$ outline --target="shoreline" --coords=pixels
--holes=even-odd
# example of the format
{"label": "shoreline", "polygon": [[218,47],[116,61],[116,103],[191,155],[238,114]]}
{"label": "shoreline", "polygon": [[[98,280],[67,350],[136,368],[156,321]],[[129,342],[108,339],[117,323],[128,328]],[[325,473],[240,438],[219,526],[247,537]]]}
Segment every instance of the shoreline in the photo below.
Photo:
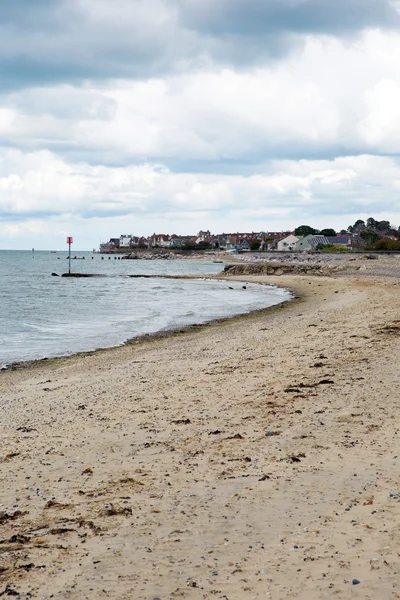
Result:
{"label": "shoreline", "polygon": [[22,598],[121,599],[230,598],[323,600],[331,597],[395,599],[398,579],[398,489],[396,456],[400,452],[397,426],[400,347],[399,279],[357,275],[344,277],[294,276],[226,278],[278,285],[302,295],[282,310],[272,306],[267,314],[235,317],[178,335],[120,347],[26,369],[3,371],[0,381],[3,415],[1,424],[0,469],[3,494],[0,509],[0,590],[15,591]]}
{"label": "shoreline", "polygon": [[[33,369],[42,365],[54,361],[69,360],[75,357],[81,357],[93,355],[97,353],[104,353],[125,346],[148,342],[194,331],[198,331],[206,327],[220,324],[230,320],[246,318],[254,315],[266,313],[272,309],[280,307],[299,298],[295,291],[281,286],[276,285],[271,287],[276,287],[291,293],[292,297],[288,299],[264,308],[260,308],[252,310],[246,312],[236,313],[231,316],[217,318],[201,323],[162,329],[151,333],[147,333],[131,337],[117,345],[100,347],[92,350],[72,352],[71,354],[63,355],[58,355],[22,361],[15,361],[0,368],[0,377],[2,372],[24,369]],[[130,275],[129,277],[160,278],[171,279],[199,279],[223,281],[230,281],[232,277],[196,275],[180,275],[174,276],[170,275],[166,276],[162,275]],[[259,285],[271,286],[269,283],[259,282]]]}

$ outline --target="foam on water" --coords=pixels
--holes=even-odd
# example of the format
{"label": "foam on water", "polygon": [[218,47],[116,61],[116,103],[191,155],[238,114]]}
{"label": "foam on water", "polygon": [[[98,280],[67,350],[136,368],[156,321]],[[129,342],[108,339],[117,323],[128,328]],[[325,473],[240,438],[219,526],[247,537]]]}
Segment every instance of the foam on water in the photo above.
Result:
{"label": "foam on water", "polygon": [[[170,261],[139,261],[115,260],[88,253],[76,253],[78,257],[85,256],[85,260],[72,261],[73,270],[77,272],[98,273],[109,277],[75,279],[51,277],[52,272],[62,273],[67,270],[66,253],[35,252],[35,258],[28,252],[0,251],[0,369],[13,362],[67,355],[77,352],[119,345],[133,337],[231,316],[274,305],[290,298],[290,292],[271,286],[247,284],[245,290],[242,283],[210,280],[205,276],[220,272],[224,265],[203,261],[176,260]],[[122,277],[125,275],[142,275],[204,275],[204,279],[184,280]]]}

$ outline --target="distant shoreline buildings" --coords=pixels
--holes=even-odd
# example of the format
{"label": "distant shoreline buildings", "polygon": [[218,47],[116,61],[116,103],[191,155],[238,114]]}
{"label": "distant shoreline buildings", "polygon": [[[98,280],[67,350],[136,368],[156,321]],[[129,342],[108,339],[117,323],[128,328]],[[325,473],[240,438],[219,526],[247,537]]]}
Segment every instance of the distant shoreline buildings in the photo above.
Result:
{"label": "distant shoreline buildings", "polygon": [[293,231],[279,231],[241,232],[213,234],[208,230],[200,230],[197,235],[155,234],[147,237],[123,234],[116,238],[110,238],[108,242],[100,244],[100,253],[129,251],[137,249],[202,250],[235,252],[258,251],[313,251],[327,246],[342,249],[364,248],[383,240],[399,243],[400,233],[400,228],[396,229],[387,221],[377,221],[371,217],[366,222],[359,220],[347,229],[337,233],[332,228],[319,231],[307,225],[300,226]]}
{"label": "distant shoreline buildings", "polygon": [[123,234],[118,238],[111,238],[108,242],[100,244],[100,252],[114,251],[118,249],[150,249],[154,248],[177,249],[187,248],[192,249],[209,249],[225,251],[232,250],[242,251],[259,250],[272,250],[280,239],[289,235],[291,231],[283,232],[244,232],[213,234],[209,231],[201,231],[197,235],[193,236],[188,235],[164,234],[154,234],[148,237],[139,237],[132,235]]}

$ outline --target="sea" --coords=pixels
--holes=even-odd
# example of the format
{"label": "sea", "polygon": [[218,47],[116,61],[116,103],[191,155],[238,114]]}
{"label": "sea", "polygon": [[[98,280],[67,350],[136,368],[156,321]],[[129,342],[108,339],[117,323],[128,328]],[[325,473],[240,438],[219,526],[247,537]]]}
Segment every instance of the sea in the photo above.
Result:
{"label": "sea", "polygon": [[[290,291],[272,286],[209,279],[209,275],[215,275],[223,271],[224,263],[207,260],[119,260],[112,256],[87,252],[72,252],[71,271],[78,273],[94,273],[102,276],[85,278],[64,278],[52,275],[68,272],[68,253],[61,251],[5,251],[0,251],[0,369],[4,369],[17,362],[71,355],[78,352],[92,351],[100,348],[118,346],[132,338],[242,314],[275,305],[291,298]],[[167,279],[156,277],[130,277],[130,275],[151,276],[197,275],[200,279]]]}

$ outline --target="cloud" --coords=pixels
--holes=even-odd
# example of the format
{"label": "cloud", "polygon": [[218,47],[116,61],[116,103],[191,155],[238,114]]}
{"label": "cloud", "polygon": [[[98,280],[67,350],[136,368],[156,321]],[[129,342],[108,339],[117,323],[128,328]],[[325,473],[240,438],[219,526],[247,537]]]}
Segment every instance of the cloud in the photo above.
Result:
{"label": "cloud", "polygon": [[239,70],[215,68],[165,77],[128,81],[115,78],[105,86],[86,84],[82,87],[66,84],[3,93],[0,114],[0,145],[20,148],[25,151],[50,150],[69,160],[113,165],[140,164],[147,161],[165,164],[173,170],[227,172],[231,171],[256,172],[259,164],[274,158],[316,158],[371,153],[400,153],[399,118],[399,102],[400,78],[395,57],[400,51],[400,34],[374,31],[364,33],[355,46],[333,38],[310,38],[301,52],[277,66]]}
{"label": "cloud", "polygon": [[387,0],[337,0],[333,3],[321,0],[206,0],[72,0],[16,0],[0,3],[0,65],[3,89],[25,88],[34,85],[52,85],[66,81],[76,84],[88,81],[105,81],[112,78],[139,79],[208,68],[212,65],[220,65],[227,68],[243,68],[247,65],[262,65],[285,56],[295,49],[299,51],[309,35],[355,36],[365,29],[377,28],[392,29],[399,26],[400,15],[395,4]]}
{"label": "cloud", "polygon": [[342,227],[357,213],[399,215],[400,81],[397,58],[400,51],[400,3],[395,0],[217,0],[40,0],[18,0],[0,3],[0,70],[3,78],[0,99],[0,232],[17,243],[42,231],[43,244],[73,227],[93,243],[100,231],[107,237],[128,225],[133,233],[151,233],[156,227],[162,231],[240,228],[285,229],[311,220]]}
{"label": "cloud", "polygon": [[264,36],[271,34],[292,32],[301,34],[310,33],[343,35],[349,32],[357,32],[365,28],[380,27],[392,28],[399,24],[399,15],[394,4],[385,0],[337,0],[330,2],[323,0],[220,0],[216,2],[212,0],[180,0],[182,21],[195,29],[218,34],[235,34],[241,36]]}
{"label": "cloud", "polygon": [[59,216],[67,213],[82,217],[130,215],[134,223],[134,215],[150,217],[154,215],[187,215],[201,211],[212,219],[214,214],[221,218],[238,210],[249,218],[258,213],[276,219],[278,213],[285,214],[288,219],[311,218],[317,213],[327,215],[352,213],[367,205],[371,211],[400,211],[400,161],[385,157],[364,156],[340,158],[330,161],[271,161],[264,166],[264,171],[252,176],[175,173],[160,165],[144,164],[139,166],[117,167],[92,166],[84,163],[71,164],[48,152],[42,152],[23,154],[17,151],[8,151],[3,154],[0,164],[0,212],[15,221],[31,218],[33,213],[39,216]]}

